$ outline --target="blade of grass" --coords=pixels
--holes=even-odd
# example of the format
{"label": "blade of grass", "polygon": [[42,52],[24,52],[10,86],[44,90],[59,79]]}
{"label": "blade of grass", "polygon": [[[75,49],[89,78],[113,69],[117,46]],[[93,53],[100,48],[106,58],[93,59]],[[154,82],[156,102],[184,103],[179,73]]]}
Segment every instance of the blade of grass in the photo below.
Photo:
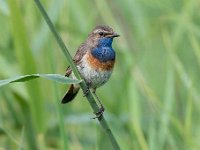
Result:
{"label": "blade of grass", "polygon": [[22,97],[18,93],[14,93],[14,96],[15,98],[18,102],[23,114],[24,114],[24,128],[25,140],[28,140],[27,144],[29,148],[33,150],[38,149],[38,146],[36,144],[35,137],[36,137],[35,133],[36,135],[35,128],[33,126],[33,121],[32,116],[30,110],[30,106],[27,102],[27,100]]}
{"label": "blade of grass", "polygon": [[140,145],[140,149],[145,150],[149,149],[148,148],[148,146],[143,132],[141,127],[140,120],[141,117],[140,113],[140,109],[139,98],[136,87],[135,88],[135,83],[133,79],[131,79],[131,81],[129,83],[129,87],[126,89],[129,89],[129,109],[131,110],[129,110],[132,117],[131,118],[131,123],[133,127],[135,133],[139,144]]}
{"label": "blade of grass", "polygon": [[10,83],[17,82],[23,82],[38,78],[40,77],[45,78],[49,80],[51,80],[59,83],[68,84],[76,84],[81,82],[75,79],[72,79],[59,74],[33,74],[31,75],[26,75],[18,76],[11,78],[3,80],[0,80],[0,87]]}
{"label": "blade of grass", "polygon": [[169,63],[168,68],[168,72],[166,78],[167,76],[166,84],[164,100],[164,104],[161,106],[163,106],[160,117],[160,124],[158,142],[159,140],[159,149],[164,149],[164,145],[167,140],[167,136],[169,128],[170,114],[173,108],[174,94],[174,75],[173,66],[172,68],[171,63]]}
{"label": "blade of grass", "polygon": [[23,126],[21,133],[20,141],[18,150],[23,150],[24,148],[24,140],[25,140],[24,136],[25,136],[24,132],[24,128]]}
{"label": "blade of grass", "polygon": [[183,83],[183,84],[187,90],[191,91],[192,96],[194,101],[198,106],[199,104],[199,99],[200,97],[195,87],[194,86],[193,87],[192,80],[185,70],[184,66],[178,57],[175,53],[174,50],[174,46],[175,44],[171,40],[171,39],[170,35],[168,31],[163,31],[163,38],[164,44],[168,53],[169,53],[170,59],[174,65],[172,65],[176,68],[175,69],[178,73]]}
{"label": "blade of grass", "polygon": [[191,144],[192,142],[193,136],[192,132],[193,126],[192,124],[193,120],[192,122],[193,112],[193,104],[192,97],[190,93],[192,92],[188,91],[188,96],[186,106],[186,114],[184,119],[185,119],[184,123],[185,133],[185,143],[189,146],[193,145]]}
{"label": "blade of grass", "polygon": [[192,50],[193,50],[198,62],[199,68],[200,66],[200,47],[199,43],[194,35],[190,35],[189,38],[190,42],[192,46]]}

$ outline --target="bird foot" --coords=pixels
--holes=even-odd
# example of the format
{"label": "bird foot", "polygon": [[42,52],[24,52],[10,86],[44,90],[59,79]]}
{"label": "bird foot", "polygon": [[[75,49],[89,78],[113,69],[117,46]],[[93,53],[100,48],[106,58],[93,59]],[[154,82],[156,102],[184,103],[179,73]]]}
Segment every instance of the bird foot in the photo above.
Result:
{"label": "bird foot", "polygon": [[90,90],[89,91],[89,86],[83,93],[83,97],[87,96]]}
{"label": "bird foot", "polygon": [[87,96],[90,91],[90,88],[91,82],[89,82],[85,85],[87,85],[87,87],[85,91],[83,91],[83,95],[84,93],[83,97]]}
{"label": "bird foot", "polygon": [[96,116],[91,119],[97,119],[95,118],[101,119],[101,117],[102,117],[105,110],[102,104],[101,106],[97,112],[94,112],[94,113]]}

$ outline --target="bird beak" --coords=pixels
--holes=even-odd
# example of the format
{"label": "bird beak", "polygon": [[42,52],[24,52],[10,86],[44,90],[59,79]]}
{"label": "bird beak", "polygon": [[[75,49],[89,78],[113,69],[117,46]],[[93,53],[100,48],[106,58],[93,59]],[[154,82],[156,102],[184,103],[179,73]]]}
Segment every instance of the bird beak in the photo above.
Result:
{"label": "bird beak", "polygon": [[120,35],[116,33],[114,33],[110,36],[114,38],[115,37],[119,37]]}
{"label": "bird beak", "polygon": [[119,34],[115,33],[111,34],[110,34],[105,37],[107,37],[112,38],[121,36]]}

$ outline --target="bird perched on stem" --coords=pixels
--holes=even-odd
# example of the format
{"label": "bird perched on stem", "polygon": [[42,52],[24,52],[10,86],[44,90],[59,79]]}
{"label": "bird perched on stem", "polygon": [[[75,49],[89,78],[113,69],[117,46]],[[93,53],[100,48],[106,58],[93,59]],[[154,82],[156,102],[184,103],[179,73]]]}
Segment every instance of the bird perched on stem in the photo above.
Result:
{"label": "bird perched on stem", "polygon": [[[113,48],[112,47],[113,38],[118,37],[119,35],[115,33],[111,27],[102,25],[98,25],[100,26],[96,26],[90,34],[85,42],[81,44],[76,53],[73,59],[73,60],[77,67],[82,77],[85,81],[88,87],[88,90],[84,92],[86,95],[89,89],[91,89],[93,94],[94,94],[100,105],[100,108],[96,115],[100,115],[104,112],[104,108],[101,102],[95,93],[97,88],[101,86],[107,82],[110,77],[112,73],[115,61],[115,52]],[[73,100],[77,94],[80,88],[79,86],[80,85],[72,84],[62,100],[62,103],[67,103]],[[68,67],[66,71],[66,75],[65,76],[69,77],[72,73],[72,71],[70,67]]]}

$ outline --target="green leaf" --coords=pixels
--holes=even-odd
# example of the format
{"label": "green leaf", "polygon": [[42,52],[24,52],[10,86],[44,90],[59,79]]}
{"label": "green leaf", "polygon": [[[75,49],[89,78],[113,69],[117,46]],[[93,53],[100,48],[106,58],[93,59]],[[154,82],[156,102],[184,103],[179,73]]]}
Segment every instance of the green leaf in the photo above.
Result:
{"label": "green leaf", "polygon": [[37,78],[41,77],[44,78],[60,83],[67,84],[76,84],[81,82],[80,80],[72,79],[59,74],[32,74],[30,75],[26,75],[18,76],[3,80],[0,80],[0,86],[2,86],[6,85],[10,83],[17,82],[24,82]]}
{"label": "green leaf", "polygon": [[79,83],[82,81],[80,80],[69,78],[59,74],[38,74],[39,76],[47,79],[55,81],[60,83],[67,84],[72,84]]}

